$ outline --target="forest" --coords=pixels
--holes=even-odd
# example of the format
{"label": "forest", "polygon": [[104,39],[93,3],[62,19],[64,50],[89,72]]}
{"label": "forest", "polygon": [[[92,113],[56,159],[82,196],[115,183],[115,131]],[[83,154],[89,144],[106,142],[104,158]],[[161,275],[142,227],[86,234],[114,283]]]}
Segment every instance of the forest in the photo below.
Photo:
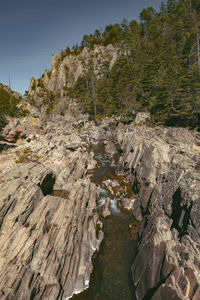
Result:
{"label": "forest", "polygon": [[93,72],[93,59],[91,59],[86,73],[78,79],[74,88],[68,91],[70,96],[78,100],[87,112],[98,117],[108,116],[124,113],[128,115],[131,111],[146,111],[150,112],[153,119],[156,123],[168,126],[180,126],[199,129],[200,122],[200,12],[200,0],[168,0],[166,3],[162,2],[158,13],[153,7],[149,7],[142,10],[140,14],[140,22],[123,20],[120,24],[113,24],[106,26],[104,31],[95,30],[94,34],[84,35],[81,44],[61,51],[62,58],[70,54],[76,55],[80,53],[85,46],[93,49],[95,45],[105,45],[112,44],[119,48],[120,57],[110,71],[106,62],[102,66],[102,71],[99,77]]}

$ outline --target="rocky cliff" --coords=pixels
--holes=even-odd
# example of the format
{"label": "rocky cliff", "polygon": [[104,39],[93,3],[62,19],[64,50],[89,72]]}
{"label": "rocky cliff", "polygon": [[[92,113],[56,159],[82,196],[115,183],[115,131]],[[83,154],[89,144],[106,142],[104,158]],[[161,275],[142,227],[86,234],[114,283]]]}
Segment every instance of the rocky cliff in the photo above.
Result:
{"label": "rocky cliff", "polygon": [[97,77],[101,75],[103,66],[107,63],[110,70],[119,56],[119,49],[110,44],[106,47],[99,45],[95,45],[93,50],[86,47],[77,55],[70,54],[64,57],[60,54],[53,55],[52,60],[52,65],[50,71],[45,70],[45,71],[42,77],[38,79],[32,78],[30,84],[27,96],[28,103],[37,108],[37,113],[44,115],[49,113],[48,108],[51,109],[51,113],[58,114],[65,112],[69,109],[69,97],[67,91],[69,88],[73,87],[80,76],[92,69],[92,71]]}
{"label": "rocky cliff", "polygon": [[[102,218],[111,213],[111,202],[106,203],[101,218],[97,208],[100,190],[97,184],[92,183],[91,171],[98,167],[98,158],[91,146],[102,142],[106,145],[105,149],[113,164],[117,148],[121,156],[118,161],[118,174],[129,181],[135,194],[134,199],[124,195],[119,203],[130,209],[132,213],[141,223],[139,232],[137,252],[131,268],[136,300],[154,299],[158,300],[175,299],[196,300],[200,298],[200,269],[199,252],[200,248],[199,215],[200,169],[199,171],[200,139],[199,133],[180,128],[149,128],[137,124],[124,125],[113,119],[105,119],[98,126],[87,120],[87,116],[81,115],[78,118],[70,114],[66,117],[54,117],[45,123],[35,119],[30,128],[31,116],[20,121],[25,133],[24,139],[15,144],[15,148],[0,153],[0,243],[1,255],[0,262],[1,268],[0,281],[1,299],[66,299],[88,287],[93,267],[91,258],[103,239]],[[118,185],[110,173],[111,179],[107,183],[114,188]]]}

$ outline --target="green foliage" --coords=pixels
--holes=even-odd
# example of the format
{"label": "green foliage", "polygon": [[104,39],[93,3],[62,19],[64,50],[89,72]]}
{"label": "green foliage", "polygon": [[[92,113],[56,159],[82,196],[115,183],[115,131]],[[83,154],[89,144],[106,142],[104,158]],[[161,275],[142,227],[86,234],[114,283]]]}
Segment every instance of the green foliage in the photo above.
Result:
{"label": "green foliage", "polygon": [[52,74],[51,70],[47,72],[47,75],[50,80],[51,77],[51,72]]}
{"label": "green foliage", "polygon": [[35,81],[34,81],[31,87],[32,90],[35,90],[36,89],[36,85]]}
{"label": "green foliage", "polygon": [[105,63],[101,69],[99,75],[95,76],[93,67],[91,61],[91,68],[87,66],[85,74],[79,78],[74,88],[67,93],[77,99],[88,113],[99,116],[109,116],[113,114],[124,113],[133,110],[144,110],[149,111],[156,122],[166,125],[173,126],[186,126],[194,128],[199,128],[200,114],[200,55],[198,46],[200,38],[200,6],[199,1],[193,0],[189,1],[185,0],[178,1],[174,0],[169,0],[161,4],[161,9],[158,14],[151,6],[141,11],[140,18],[141,22],[137,23],[134,19],[128,23],[125,19],[121,24],[108,25],[103,32],[96,30],[93,35],[84,35],[80,49],[86,46],[92,48],[96,45],[107,45],[111,43],[120,48],[120,56],[110,71]]}
{"label": "green foliage", "polygon": [[45,90],[45,95],[43,97],[43,104],[46,105],[47,105],[46,112],[47,115],[50,115],[53,111],[53,109],[56,103],[56,95],[51,91],[49,91]]}
{"label": "green foliage", "polygon": [[6,118],[3,112],[0,111],[0,131],[6,124]]}
{"label": "green foliage", "polygon": [[29,162],[36,161],[40,158],[39,157],[37,154],[33,154],[33,153],[30,147],[27,147],[25,148],[21,151],[17,150],[16,152],[15,150],[15,153],[17,157],[16,161],[14,162],[18,164],[21,163],[25,163]]}
{"label": "green foliage", "polygon": [[16,117],[27,114],[27,111],[18,108],[17,105],[20,101],[20,98],[18,98],[14,97],[12,91],[0,84],[0,131],[6,124],[6,116]]}
{"label": "green foliage", "polygon": [[43,88],[44,88],[44,85],[43,80],[44,79],[40,78],[37,83],[37,86]]}
{"label": "green foliage", "polygon": [[[85,46],[93,50],[96,44],[105,46],[112,44],[119,48],[119,56],[113,67],[109,70],[109,62],[106,58],[101,64],[96,73],[96,56],[82,62],[84,73],[77,81],[73,88],[68,88],[69,70],[65,66],[66,83],[64,87],[65,94],[79,102],[85,111],[94,117],[96,121],[103,117],[120,114],[124,115],[124,123],[132,122],[131,111],[149,111],[154,121],[163,125],[192,127],[200,129],[200,4],[199,0],[167,0],[161,3],[160,11],[156,12],[153,7],[147,7],[140,12],[140,22],[124,20],[120,23],[107,25],[103,31],[96,29],[93,34],[85,34],[80,45],[76,44],[70,49],[69,47],[61,51],[61,62],[67,55],[79,55]],[[37,83],[43,93],[43,101],[46,106],[46,114],[51,114],[56,103],[57,95],[44,89],[42,77]],[[0,113],[0,126],[5,123],[4,114]],[[51,73],[46,73],[50,79]],[[32,90],[36,88],[33,82]]]}

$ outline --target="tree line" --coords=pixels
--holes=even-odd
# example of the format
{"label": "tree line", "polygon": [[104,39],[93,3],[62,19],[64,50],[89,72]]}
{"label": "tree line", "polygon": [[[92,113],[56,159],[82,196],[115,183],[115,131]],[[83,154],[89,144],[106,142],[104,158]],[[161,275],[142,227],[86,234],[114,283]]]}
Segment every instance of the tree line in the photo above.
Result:
{"label": "tree line", "polygon": [[106,62],[102,64],[101,77],[94,74],[94,61],[93,57],[88,64],[86,73],[78,79],[74,88],[68,91],[70,96],[77,99],[88,113],[98,116],[108,116],[121,113],[128,113],[134,110],[140,110],[149,111],[155,121],[161,124],[169,126],[186,126],[194,128],[199,128],[200,120],[200,4],[199,0],[170,0],[161,3],[159,13],[152,7],[144,8],[140,14],[140,23],[132,19],[129,23],[126,19],[120,24],[108,25],[103,32],[95,30],[94,34],[84,35],[81,45],[77,45],[70,49],[68,48],[61,53],[61,57],[71,54],[75,55],[81,52],[84,46],[93,49],[95,45],[105,45],[112,44],[118,47],[120,56],[110,71]]}

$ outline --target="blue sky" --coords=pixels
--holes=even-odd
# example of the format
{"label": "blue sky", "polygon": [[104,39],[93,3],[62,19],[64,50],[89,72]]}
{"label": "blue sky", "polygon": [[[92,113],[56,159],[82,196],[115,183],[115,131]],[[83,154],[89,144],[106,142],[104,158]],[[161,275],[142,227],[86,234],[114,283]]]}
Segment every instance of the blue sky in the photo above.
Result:
{"label": "blue sky", "polygon": [[138,1],[130,0],[33,0],[1,0],[0,7],[0,82],[8,86],[10,73],[11,85],[12,89],[18,91],[23,94],[28,88],[30,80],[33,75],[36,78],[40,77],[46,68],[50,69],[52,55],[68,46],[70,47],[77,42],[80,42],[84,34],[93,33],[95,29],[100,29],[109,24],[120,22],[125,18],[129,20],[138,19],[139,14],[143,8],[150,6],[158,9],[161,2],[160,0],[142,0]]}

